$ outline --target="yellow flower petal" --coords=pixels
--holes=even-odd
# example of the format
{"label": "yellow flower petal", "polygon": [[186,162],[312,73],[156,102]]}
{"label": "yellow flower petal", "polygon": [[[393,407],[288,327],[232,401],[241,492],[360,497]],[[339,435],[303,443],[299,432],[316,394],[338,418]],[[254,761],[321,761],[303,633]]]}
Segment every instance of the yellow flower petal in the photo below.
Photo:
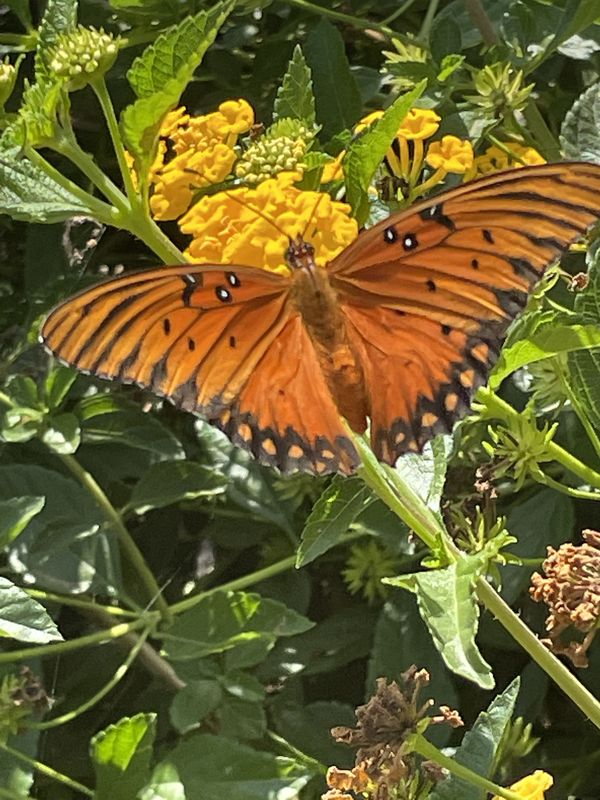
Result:
{"label": "yellow flower petal", "polygon": [[466,140],[462,140],[455,136],[447,135],[439,141],[431,143],[428,148],[425,157],[425,161],[434,169],[442,169],[449,173],[464,174],[471,166],[473,162],[473,150],[470,142]]}
{"label": "yellow flower petal", "polygon": [[[541,770],[536,770],[533,774],[526,776],[510,786],[510,790],[520,794],[524,800],[544,800],[545,796],[545,791],[551,788],[554,782],[551,775]],[[494,796],[493,800],[503,800],[498,796]]]}
{"label": "yellow flower petal", "polygon": [[436,133],[439,127],[439,123],[441,119],[434,111],[427,109],[411,108],[398,129],[397,136],[401,136],[408,140],[421,139],[428,139]]}

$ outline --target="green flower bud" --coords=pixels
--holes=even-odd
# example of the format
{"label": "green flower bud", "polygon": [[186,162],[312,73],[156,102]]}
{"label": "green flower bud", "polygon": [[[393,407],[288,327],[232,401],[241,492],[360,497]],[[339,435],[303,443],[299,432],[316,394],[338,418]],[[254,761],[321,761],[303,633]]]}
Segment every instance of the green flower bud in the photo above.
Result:
{"label": "green flower bud", "polygon": [[3,108],[12,93],[18,73],[19,66],[24,57],[22,54],[17,60],[14,65],[10,64],[8,56],[2,61],[0,61],[0,109]]}
{"label": "green flower bud", "polygon": [[68,91],[75,91],[84,87],[91,81],[100,77],[110,69],[118,55],[118,42],[113,37],[101,30],[79,26],[72,31],[60,35],[53,46],[49,50],[47,58],[48,67],[60,78],[65,81]]}
{"label": "green flower bud", "polygon": [[496,119],[500,119],[507,115],[524,107],[533,88],[533,84],[524,85],[524,73],[520,70],[515,72],[510,64],[497,63],[485,67],[474,74],[473,84],[476,94],[466,96],[466,99],[482,110],[487,115]]}
{"label": "green flower bud", "polygon": [[296,120],[284,119],[274,124],[262,137],[250,143],[248,147],[239,160],[236,167],[236,175],[249,183],[259,183],[284,171],[304,170],[305,166],[303,160],[312,139],[313,135],[303,124]]}

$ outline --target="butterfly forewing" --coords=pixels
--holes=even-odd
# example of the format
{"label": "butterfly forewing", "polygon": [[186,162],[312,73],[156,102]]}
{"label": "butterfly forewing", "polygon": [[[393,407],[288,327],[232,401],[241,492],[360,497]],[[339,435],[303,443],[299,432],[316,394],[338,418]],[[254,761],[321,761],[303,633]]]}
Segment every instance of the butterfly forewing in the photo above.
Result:
{"label": "butterfly forewing", "polygon": [[600,215],[600,165],[567,163],[522,168],[468,183],[394,215],[363,234],[328,267],[361,362],[369,392],[372,443],[377,456],[392,463],[403,452],[422,449],[423,444],[439,431],[450,430],[454,421],[464,414],[474,390],[484,383],[513,318],[524,306],[531,287],[570,244],[583,236]]}
{"label": "butterfly forewing", "polygon": [[278,466],[284,471],[351,472],[358,462],[320,369],[318,358],[297,310],[289,302],[290,279],[251,267],[186,266],[152,270],[115,279],[86,290],[57,307],[48,317],[41,331],[42,342],[59,358],[85,372],[149,389],[188,411],[200,413],[264,463]]}

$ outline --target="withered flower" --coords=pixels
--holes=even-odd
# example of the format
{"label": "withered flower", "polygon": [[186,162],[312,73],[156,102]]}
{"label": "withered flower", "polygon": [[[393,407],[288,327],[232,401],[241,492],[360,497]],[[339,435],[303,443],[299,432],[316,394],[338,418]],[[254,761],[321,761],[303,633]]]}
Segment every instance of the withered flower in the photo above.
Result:
{"label": "withered flower", "polygon": [[418,698],[421,689],[429,683],[429,673],[412,666],[402,676],[402,688],[394,681],[388,683],[384,677],[376,680],[376,692],[365,705],[356,708],[357,723],[355,728],[339,726],[330,731],[335,739],[357,749],[355,764],[353,770],[340,770],[333,766],[328,772],[327,781],[330,790],[322,796],[322,800],[349,800],[352,796],[346,792],[359,793],[369,800],[386,800],[391,797],[419,800],[426,797],[434,784],[445,776],[444,770],[432,770],[430,762],[424,762],[407,744],[407,739],[415,732],[421,733],[431,724],[447,723],[455,727],[463,724],[456,712],[443,705],[438,716],[427,715],[434,701],[429,700],[420,704]]}
{"label": "withered flower", "polygon": [[[592,530],[583,530],[584,543],[580,545],[565,543],[557,550],[548,546],[548,554],[542,566],[545,577],[537,573],[532,574],[530,593],[535,602],[543,602],[548,606],[549,614],[546,620],[546,628],[550,638],[543,641],[554,653],[566,655],[576,667],[588,667],[587,652],[596,633],[600,616],[600,533]],[[569,628],[574,628],[585,635],[582,640],[572,639],[566,644],[562,635]]]}

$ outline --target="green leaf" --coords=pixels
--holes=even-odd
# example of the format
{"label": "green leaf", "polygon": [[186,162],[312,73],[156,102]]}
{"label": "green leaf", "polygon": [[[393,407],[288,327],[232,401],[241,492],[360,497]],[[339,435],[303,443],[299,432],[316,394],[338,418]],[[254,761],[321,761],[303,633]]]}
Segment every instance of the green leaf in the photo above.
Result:
{"label": "green leaf", "polygon": [[44,644],[50,642],[63,640],[54,623],[42,605],[33,599],[22,589],[16,586],[6,578],[0,577],[0,637],[11,638],[31,644]]}
{"label": "green leaf", "polygon": [[33,28],[33,24],[28,0],[5,0],[4,5],[8,6],[19,19],[21,23],[26,30]]}
{"label": "green leaf", "polygon": [[408,453],[399,459],[395,467],[396,472],[427,505],[433,511],[438,512],[445,482],[448,461],[452,448],[452,437],[447,435],[439,435],[426,444],[422,454]]}
{"label": "green leaf", "polygon": [[340,768],[351,768],[353,761],[353,755],[347,746],[334,741],[330,733],[332,727],[340,725],[354,727],[356,720],[353,707],[336,701],[319,701],[303,704],[293,703],[288,698],[287,702],[275,703],[270,713],[274,720],[277,733],[309,757],[317,759],[323,764],[334,764]]}
{"label": "green leaf", "polygon": [[359,120],[362,110],[360,94],[346,56],[342,36],[334,26],[323,18],[309,34],[304,49],[304,55],[311,70],[314,88],[317,121],[322,127],[323,140],[328,140],[341,131],[351,128]]}
{"label": "green leaf", "polygon": [[175,78],[183,89],[188,83],[218,31],[236,4],[230,0],[215,4],[209,11],[202,11],[195,15],[185,17],[182,22],[161,33],[156,39],[133,63],[127,74],[130,85],[139,98],[150,97],[163,92],[165,84]]}
{"label": "green leaf", "polygon": [[220,705],[223,699],[223,690],[217,680],[204,679],[200,680],[188,681],[185,687],[179,691],[173,700],[169,713],[171,723],[178,732],[184,734],[200,726],[204,719]]}
{"label": "green leaf", "polygon": [[[445,704],[453,708],[457,707],[459,699],[451,678],[419,612],[415,596],[408,592],[400,592],[382,608],[376,623],[374,639],[369,658],[365,690],[367,697],[374,692],[376,678],[383,677],[400,682],[402,674],[413,664],[428,671],[431,679],[429,685],[424,689],[420,699],[432,698],[437,705]],[[451,731],[444,730],[445,726],[432,726],[428,732],[428,738],[432,738],[439,747],[445,744]]]}
{"label": "green leaf", "polygon": [[423,80],[411,91],[396,99],[385,111],[383,116],[351,142],[343,161],[347,194],[347,200],[352,207],[354,215],[360,225],[364,224],[369,214],[368,188],[374,176],[393,140],[403,119],[425,89],[426,84]]}
{"label": "green leaf", "polygon": [[481,655],[475,642],[479,618],[479,610],[474,591],[474,583],[486,565],[478,556],[467,556],[445,568],[426,571],[383,580],[385,583],[410,589],[416,592],[420,612],[445,663],[452,671],[486,689],[493,689],[494,681],[490,668]]}
{"label": "green leaf", "polygon": [[555,315],[551,313],[551,318],[546,321],[541,321],[535,330],[527,337],[503,349],[493,371],[490,376],[489,385],[492,390],[497,389],[507,376],[523,366],[566,352],[570,354],[569,358],[582,356],[590,358],[593,354],[587,353],[576,353],[572,351],[582,351],[600,347],[600,329],[597,324],[574,324],[566,325],[558,323]]}
{"label": "green leaf", "polygon": [[78,376],[78,372],[72,368],[57,364],[52,369],[46,379],[44,387],[45,393],[45,400],[50,410],[55,410],[60,407]]}
{"label": "green leaf", "polygon": [[134,489],[126,509],[142,514],[153,508],[161,508],[185,500],[191,500],[203,497],[212,497],[224,493],[227,485],[225,476],[214,470],[191,461],[165,461],[154,465],[139,482]]}
{"label": "green leaf", "polygon": [[[571,387],[573,392],[585,409],[589,418],[596,429],[600,431],[600,349],[596,349],[569,353],[567,361],[571,380]],[[598,331],[600,327],[600,250],[597,249],[589,269],[589,282],[585,291],[578,295],[575,301],[575,309],[593,331]]]}
{"label": "green leaf", "polygon": [[170,753],[169,761],[175,764],[185,788],[186,796],[195,800],[262,800],[266,798],[295,797],[312,776],[307,770],[305,765],[296,765],[281,757],[276,757],[270,753],[256,751],[245,745],[225,737],[197,734],[181,741]]}
{"label": "green leaf", "polygon": [[142,789],[138,795],[138,800],[186,800],[186,796],[183,784],[181,783],[177,769],[172,763],[165,761],[157,765],[154,770],[149,784]]}
{"label": "green leaf", "polygon": [[356,519],[375,499],[371,491],[359,477],[346,478],[335,477],[315,504],[306,521],[302,535],[302,541],[298,550],[296,567],[303,567],[325,552],[343,541],[354,537],[349,532],[349,527]]}
{"label": "green leaf", "polygon": [[4,550],[4,548],[16,539],[19,535],[27,526],[32,518],[41,512],[45,503],[45,497],[41,496],[22,496],[13,498],[6,500],[0,500],[0,550]]}
{"label": "green leaf", "polygon": [[4,144],[0,148],[0,213],[5,214],[17,220],[45,223],[60,222],[77,215],[91,215],[91,211],[86,205],[21,155],[21,148]]}
{"label": "green leaf", "polygon": [[289,677],[290,674],[308,676],[330,673],[368,655],[371,644],[371,636],[377,617],[377,611],[363,605],[340,608],[332,615],[305,632],[289,640],[279,642],[260,669],[260,675],[268,680]]}
{"label": "green leaf", "polygon": [[122,129],[127,148],[135,158],[137,173],[144,176],[154,157],[155,143],[162,120],[167,112],[175,106],[181,95],[235,4],[235,0],[225,0],[210,9],[188,17],[163,33],[136,59],[128,73],[128,79],[138,98],[134,103],[124,109],[121,119]]}
{"label": "green leaf", "polygon": [[545,58],[560,46],[560,45],[572,36],[584,30],[597,20],[599,13],[597,0],[567,0],[562,10],[562,16],[556,28],[554,37],[550,42],[545,49]]}
{"label": "green leaf", "polygon": [[109,442],[150,451],[159,458],[170,459],[182,459],[185,453],[181,444],[174,434],[152,414],[143,412],[139,406],[107,394],[86,397],[77,404],[75,412],[81,421],[82,436],[85,444],[100,444]]}
{"label": "green leaf", "polygon": [[42,435],[42,440],[47,447],[54,452],[60,454],[70,454],[75,453],[79,446],[81,439],[81,432],[78,419],[76,415],[71,413],[63,413],[65,414],[49,415],[45,421],[45,428]]}
{"label": "green leaf", "polygon": [[94,795],[95,800],[132,800],[147,783],[150,775],[150,765],[156,730],[156,715],[141,713],[129,718],[125,718],[101,731],[92,738],[90,748],[96,775],[96,789]]}
{"label": "green leaf", "polygon": [[73,480],[52,470],[35,465],[0,465],[0,500],[24,496],[45,496],[46,501],[43,508],[29,523],[9,549],[9,563],[15,574],[33,576],[47,589],[63,592],[93,592],[115,594],[120,584],[119,560],[116,539],[103,514],[90,495]]}
{"label": "green leaf", "polygon": [[274,105],[274,120],[288,118],[300,120],[308,127],[312,129],[316,123],[315,101],[312,88],[311,71],[306,62],[300,46],[296,45],[281,85],[278,90]]}
{"label": "green leaf", "polygon": [[[467,767],[484,778],[492,779],[496,753],[511,720],[521,681],[517,677],[502,693],[495,697],[486,711],[480,713],[471,730],[466,732],[461,743],[454,756],[457,763]],[[484,800],[489,796],[483,788],[450,775],[435,788],[429,800]]]}
{"label": "green leaf", "polygon": [[163,636],[165,653],[170,660],[176,661],[202,658],[215,653],[225,653],[226,669],[241,668],[260,663],[280,636],[292,636],[307,630],[313,626],[312,622],[278,602],[254,594],[238,592],[219,592],[206,597],[191,609],[180,616]]}

